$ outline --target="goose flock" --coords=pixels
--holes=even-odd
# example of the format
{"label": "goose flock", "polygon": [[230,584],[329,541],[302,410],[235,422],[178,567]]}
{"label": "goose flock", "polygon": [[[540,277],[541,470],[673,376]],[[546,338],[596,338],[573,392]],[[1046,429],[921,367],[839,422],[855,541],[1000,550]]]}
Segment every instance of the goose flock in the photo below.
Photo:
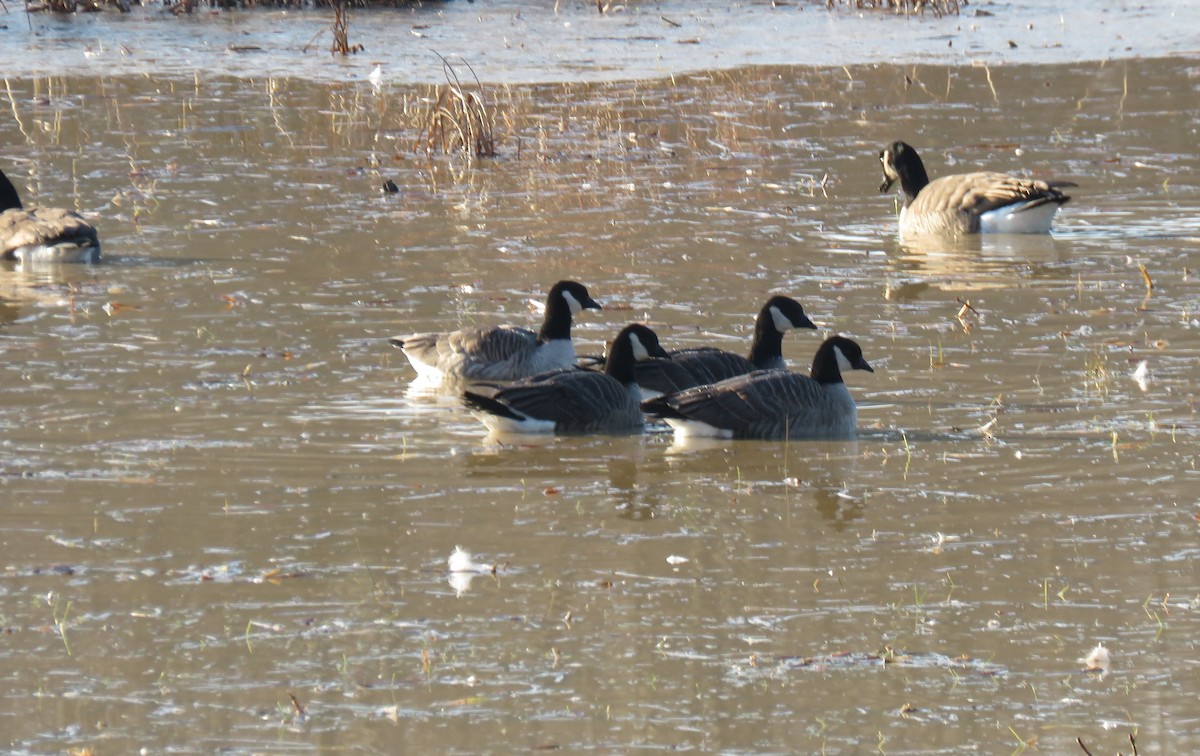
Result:
{"label": "goose flock", "polygon": [[[585,357],[580,365],[571,336],[572,317],[587,309],[601,309],[581,283],[561,280],[549,291],[540,332],[512,325],[393,337],[390,343],[402,349],[420,379],[437,381],[459,393],[463,403],[492,433],[641,433],[648,418],[665,423],[679,440],[697,437],[737,439],[852,439],[856,436],[857,406],[844,382],[842,373],[852,370],[874,371],[857,342],[838,334],[827,338],[817,348],[808,375],[789,369],[783,357],[783,337],[789,330],[817,328],[798,302],[783,295],[772,296],[760,309],[748,357],[709,346],[664,351],[656,334],[643,323],[627,324],[611,343],[606,358]],[[884,177],[879,191],[886,192],[898,183],[900,238],[1000,233],[1048,233],[1057,210],[1071,199],[1060,189],[1076,185],[1066,181],[1031,180],[994,172],[954,174],[931,180],[915,148],[896,140],[878,153]]]}
{"label": "goose flock", "polygon": [[420,378],[432,378],[460,393],[464,404],[492,433],[619,434],[642,432],[647,417],[664,420],[679,438],[704,437],[773,439],[854,438],[857,408],[840,375],[847,369],[873,371],[856,342],[841,336],[830,337],[817,350],[809,376],[788,370],[782,355],[782,336],[791,329],[816,329],[798,302],[786,296],[772,296],[759,312],[749,358],[709,346],[666,352],[654,331],[642,323],[627,324],[612,341],[601,370],[577,365],[570,331],[573,315],[587,308],[601,308],[578,281],[559,281],[550,290],[541,334],[514,325],[393,337],[390,343],[401,348]]}
{"label": "goose flock", "polygon": [[[843,380],[845,370],[873,371],[856,341],[836,335],[826,339],[816,351],[808,375],[788,369],[781,350],[785,333],[797,329],[817,329],[798,302],[786,296],[773,296],[761,307],[747,357],[709,346],[665,351],[652,329],[640,323],[627,324],[614,339],[605,358],[580,366],[571,334],[574,317],[589,309],[602,309],[583,284],[567,280],[556,282],[547,295],[543,323],[538,331],[519,326],[473,327],[445,333],[421,333],[392,337],[423,381],[454,388],[467,408],[494,433],[640,433],[648,417],[668,424],[677,438],[696,437],[773,439],[854,438],[858,409]],[[879,151],[884,178],[879,191],[888,192],[897,182],[901,207],[898,220],[900,238],[998,233],[1048,233],[1056,211],[1071,198],[1060,190],[1076,185],[1066,181],[1033,180],[984,171],[930,178],[914,147],[896,140]],[[76,212],[58,208],[25,208],[11,181],[0,170],[0,258],[28,262],[98,262],[101,244],[96,229]]]}
{"label": "goose flock", "polygon": [[[853,439],[857,432],[858,408],[841,375],[848,370],[874,371],[857,343],[844,336],[830,336],[817,348],[808,375],[788,369],[781,347],[788,330],[817,329],[796,300],[780,295],[771,296],[758,314],[748,356],[713,347],[664,350],[653,330],[640,323],[627,324],[613,340],[605,358],[586,358],[580,366],[571,337],[572,317],[588,308],[601,309],[581,282],[558,281],[547,296],[545,320],[539,332],[508,325],[391,338],[391,343],[401,348],[420,379],[433,379],[460,392],[463,404],[493,433],[639,433],[648,419],[666,423],[678,439],[696,438],[803,439]],[[931,180],[917,151],[904,142],[894,142],[879,152],[883,172],[882,193],[899,183],[901,239],[976,234],[1048,234],[1057,210],[1071,199],[1060,190],[1073,182],[1032,180],[995,172],[954,174]]]}

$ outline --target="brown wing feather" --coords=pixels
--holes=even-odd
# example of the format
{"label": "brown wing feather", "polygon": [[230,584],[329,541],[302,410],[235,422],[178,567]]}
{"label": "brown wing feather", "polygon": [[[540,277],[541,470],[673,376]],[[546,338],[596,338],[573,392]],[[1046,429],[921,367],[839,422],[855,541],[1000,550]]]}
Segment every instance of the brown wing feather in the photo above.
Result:
{"label": "brown wing feather", "polygon": [[75,244],[83,247],[99,245],[96,229],[75,212],[59,208],[34,208],[30,209],[11,209],[0,213],[0,257],[10,258],[17,249],[68,244]]}
{"label": "brown wing feather", "polygon": [[997,172],[976,172],[942,177],[931,182],[923,188],[910,206],[910,211],[921,214],[957,211],[979,214],[1007,205],[1033,200],[1042,199],[1066,202],[1066,197],[1056,189],[1061,186],[1074,186],[1071,182],[1050,182],[1039,180],[1024,179]]}

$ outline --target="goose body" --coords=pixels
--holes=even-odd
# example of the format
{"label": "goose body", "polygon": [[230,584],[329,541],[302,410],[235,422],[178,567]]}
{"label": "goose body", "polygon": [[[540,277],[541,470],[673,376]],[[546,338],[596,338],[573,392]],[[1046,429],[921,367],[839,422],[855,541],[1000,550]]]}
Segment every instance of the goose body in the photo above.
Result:
{"label": "goose body", "polygon": [[816,329],[797,301],[785,296],[774,296],[765,303],[757,316],[754,335],[748,358],[712,346],[669,351],[670,360],[652,359],[639,361],[636,367],[638,383],[644,392],[671,393],[695,386],[710,384],[757,370],[784,369],[786,365],[782,353],[782,342],[785,332],[799,328]]}
{"label": "goose body", "polygon": [[644,424],[644,417],[640,407],[642,396],[636,380],[634,365],[640,359],[666,355],[653,331],[641,324],[631,324],[623,329],[614,341],[602,372],[578,368],[568,368],[539,374],[508,385],[476,384],[462,394],[467,407],[494,433],[554,433],[559,434],[640,432]]}
{"label": "goose body", "polygon": [[10,180],[0,170],[0,259],[15,260],[26,262],[94,262],[100,259],[100,244],[96,229],[78,214],[66,209],[45,207],[25,208]]}
{"label": "goose body", "polygon": [[560,281],[552,287],[547,297],[543,324],[537,333],[525,327],[501,326],[486,328],[465,328],[450,332],[424,333],[393,337],[390,343],[402,349],[420,379],[434,381],[453,379],[478,380],[515,380],[554,369],[575,366],[576,355],[571,336],[572,317],[584,309],[600,309],[600,305],[591,298],[583,285],[572,281]]}
{"label": "goose body", "polygon": [[899,222],[900,237],[915,237],[932,235],[953,236],[982,233],[1049,233],[1056,210],[1071,199],[1059,189],[1076,185],[1072,182],[1025,179],[997,172],[976,172],[944,176],[931,181],[916,150],[904,142],[897,141],[884,148],[879,154],[884,176],[880,191],[885,193],[899,180],[902,205]]}
{"label": "goose body", "polygon": [[859,369],[873,372],[857,343],[844,337],[835,336],[826,340],[816,351],[810,376],[784,370],[759,371],[645,401],[642,406],[644,414],[662,419],[672,426],[677,437],[705,437],[771,439],[847,439],[855,436],[857,413],[856,405],[842,379],[842,370]]}

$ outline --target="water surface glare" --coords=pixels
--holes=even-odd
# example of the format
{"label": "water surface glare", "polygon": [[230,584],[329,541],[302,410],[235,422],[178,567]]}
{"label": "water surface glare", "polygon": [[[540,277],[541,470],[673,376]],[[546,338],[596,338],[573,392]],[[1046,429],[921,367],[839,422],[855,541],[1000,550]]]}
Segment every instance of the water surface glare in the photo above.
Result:
{"label": "water surface glare", "polygon": [[[0,270],[0,666],[2,742],[15,752],[396,750],[419,752],[676,749],[734,752],[1014,752],[1025,742],[1047,752],[1117,753],[1135,732],[1142,754],[1198,751],[1196,636],[1200,635],[1196,371],[1200,348],[1200,156],[1196,152],[1200,77],[1194,60],[1166,58],[997,68],[935,66],[761,67],[616,83],[533,84],[496,88],[501,157],[475,165],[411,152],[433,89],[277,78],[64,76],[10,80],[12,116],[0,120],[0,162],[30,200],[72,206],[97,217],[108,261],[93,267]],[[649,320],[669,347],[712,343],[745,350],[756,311],[771,292],[794,295],[823,330],[788,335],[784,353],[802,368],[825,333],[855,337],[877,372],[850,376],[863,427],[857,442],[674,444],[668,434],[494,443],[453,398],[408,390],[413,373],[387,336],[475,323],[533,323],[546,286],[568,276],[583,281],[607,309],[578,317],[580,351],[596,351],[628,320]],[[880,146],[901,137],[919,147],[933,175],[984,166],[1078,181],[1053,236],[905,247],[895,240],[894,199],[878,195]],[[450,577],[445,561],[458,544],[496,570]],[[1087,671],[1083,660],[1101,642],[1112,654],[1108,670]]]}

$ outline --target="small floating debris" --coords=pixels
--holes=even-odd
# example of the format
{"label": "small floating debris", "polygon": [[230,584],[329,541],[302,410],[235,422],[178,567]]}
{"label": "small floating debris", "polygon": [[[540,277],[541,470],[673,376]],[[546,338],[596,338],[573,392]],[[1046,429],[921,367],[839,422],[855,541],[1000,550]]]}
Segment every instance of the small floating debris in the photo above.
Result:
{"label": "small floating debris", "polygon": [[[835,669],[881,669],[892,666],[927,669],[952,669],[970,671],[983,676],[994,676],[1006,674],[1007,668],[996,664],[975,659],[965,654],[954,657],[935,652],[908,652],[886,648],[878,652],[849,651],[809,657],[785,656],[775,658],[776,664],[787,669],[805,669],[827,671]],[[766,666],[767,659],[760,658],[757,666]]]}
{"label": "small floating debris", "polygon": [[667,563],[674,566],[688,563],[690,560],[686,557],[675,555],[669,555],[666,559]]}
{"label": "small floating debris", "polygon": [[1105,673],[1109,671],[1111,664],[1111,659],[1110,654],[1106,647],[1102,643],[1098,643],[1086,657],[1080,658],[1078,661],[1084,664],[1086,671]]}
{"label": "small floating debris", "polygon": [[1142,392],[1148,391],[1149,383],[1148,360],[1141,360],[1134,370],[1131,376],[1134,381]]}
{"label": "small floating debris", "polygon": [[[454,552],[447,558],[447,566],[449,571],[448,582],[455,592],[456,597],[461,597],[470,587],[472,580],[476,577],[487,574],[496,575],[501,568],[501,565],[489,565],[475,562],[471,553],[460,546],[456,546]],[[507,563],[503,566],[507,568]]]}
{"label": "small floating debris", "polygon": [[485,574],[495,572],[495,567],[474,562],[472,554],[464,549],[460,546],[456,546],[454,551],[449,557],[447,561],[449,571],[453,573],[466,573]]}

